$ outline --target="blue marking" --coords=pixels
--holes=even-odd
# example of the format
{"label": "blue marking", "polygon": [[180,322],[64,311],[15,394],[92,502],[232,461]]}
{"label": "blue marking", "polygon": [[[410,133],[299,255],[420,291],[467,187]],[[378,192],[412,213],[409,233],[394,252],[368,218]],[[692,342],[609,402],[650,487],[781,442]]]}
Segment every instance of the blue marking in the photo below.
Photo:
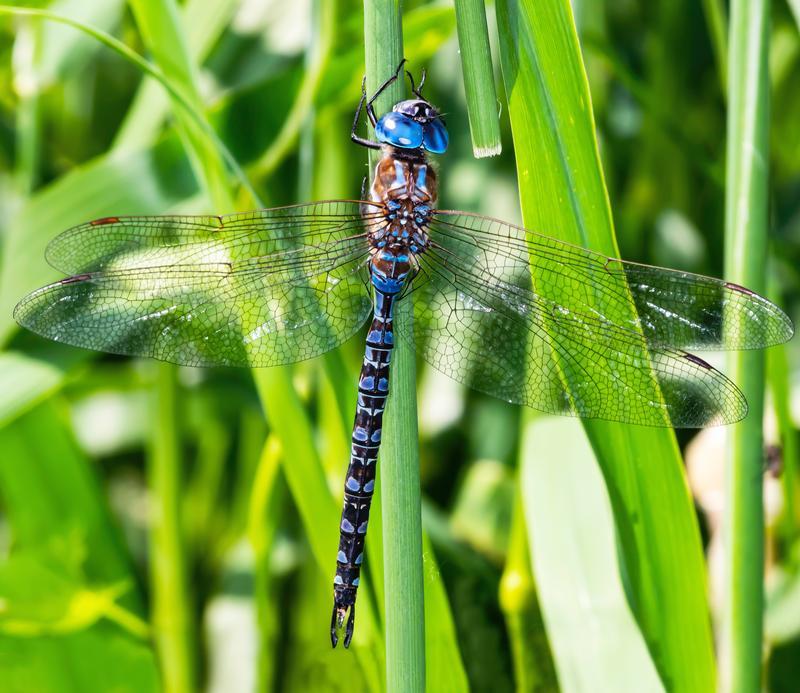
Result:
{"label": "blue marking", "polygon": [[360,491],[361,487],[358,481],[354,477],[349,477],[346,483],[347,488],[352,491]]}
{"label": "blue marking", "polygon": [[387,294],[396,294],[400,292],[403,285],[403,281],[405,277],[397,279],[390,279],[374,271],[373,270],[371,279],[373,285],[377,291]]}
{"label": "blue marking", "polygon": [[371,438],[371,442],[373,442],[377,443],[381,441],[381,429],[377,429],[372,433]]}
{"label": "blue marking", "polygon": [[356,587],[359,585],[360,579],[359,577],[353,579],[351,584],[355,587]]}
{"label": "blue marking", "polygon": [[384,336],[384,343],[387,344],[393,344],[393,332],[389,331],[387,331]]}
{"label": "blue marking", "polygon": [[427,215],[430,211],[430,206],[428,205],[423,204],[421,205],[417,205],[415,208],[415,212],[416,212],[423,215]]}
{"label": "blue marking", "polygon": [[357,532],[360,534],[365,534],[367,530],[368,521],[364,521],[358,528]]}
{"label": "blue marking", "polygon": [[374,488],[375,482],[374,480],[370,480],[364,485],[364,489],[363,490],[368,493],[372,492]]}
{"label": "blue marking", "polygon": [[[386,354],[387,358],[390,354],[381,349],[375,348],[370,346],[366,346],[365,351],[365,357],[368,361],[372,361],[379,362],[381,359],[381,355]],[[390,308],[389,315],[391,316],[392,311]]]}
{"label": "blue marking", "polygon": [[354,560],[355,565],[361,565],[363,560],[363,552],[356,557],[355,562]]}
{"label": "blue marking", "polygon": [[339,585],[340,585],[344,584],[342,579],[341,576],[337,575],[334,578],[334,584]]}
{"label": "blue marking", "polygon": [[408,231],[404,230],[401,235],[402,238],[408,238],[409,236],[409,235]]}
{"label": "blue marking", "polygon": [[[402,254],[404,255],[397,255],[394,260],[394,262],[408,262],[408,255]],[[407,231],[406,234],[404,235],[407,235]]]}
{"label": "blue marking", "polygon": [[360,442],[365,442],[369,439],[366,430],[362,427],[355,427],[353,433],[353,438]]}
{"label": "blue marking", "polygon": [[386,241],[379,241],[377,245],[380,248],[382,248],[386,246]]}
{"label": "blue marking", "polygon": [[416,245],[411,245],[410,248],[411,252],[416,254],[417,253],[420,251]]}
{"label": "blue marking", "polygon": [[401,162],[395,159],[395,172],[396,178],[395,183],[401,187],[405,182],[405,172],[403,166]]}
{"label": "blue marking", "polygon": [[375,386],[375,381],[374,376],[366,376],[361,379],[359,384],[363,389],[368,390],[374,390]]}
{"label": "blue marking", "polygon": [[340,550],[337,555],[337,562],[342,563],[347,563],[347,558],[344,552]]}
{"label": "blue marking", "polygon": [[341,526],[340,527],[343,532],[348,533],[353,533],[354,529],[353,525],[345,518],[342,518]]}
{"label": "blue marking", "polygon": [[416,187],[424,190],[426,186],[426,182],[427,168],[426,166],[420,166],[418,170],[417,180]]}
{"label": "blue marking", "polygon": [[[378,382],[378,390],[382,392],[388,392],[389,384],[388,379],[386,378],[381,378]],[[387,337],[389,333],[387,333]]]}

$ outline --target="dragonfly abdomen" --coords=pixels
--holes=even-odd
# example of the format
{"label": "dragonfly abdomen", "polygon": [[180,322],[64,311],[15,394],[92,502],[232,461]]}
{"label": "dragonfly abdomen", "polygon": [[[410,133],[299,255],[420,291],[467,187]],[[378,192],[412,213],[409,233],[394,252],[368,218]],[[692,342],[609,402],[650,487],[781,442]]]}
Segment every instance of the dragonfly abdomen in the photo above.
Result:
{"label": "dragonfly abdomen", "polygon": [[354,609],[362,562],[370,508],[374,488],[377,458],[382,432],[382,419],[389,388],[389,371],[394,340],[393,321],[393,307],[407,274],[408,263],[401,260],[388,263],[395,271],[387,275],[373,265],[372,279],[375,290],[374,316],[367,335],[366,346],[358,386],[358,399],[351,445],[351,455],[344,486],[344,502],[340,525],[340,538],[334,582],[334,604],[331,626],[331,640],[334,648],[338,642],[339,632],[346,622],[344,646],[348,648],[352,636],[354,620]]}

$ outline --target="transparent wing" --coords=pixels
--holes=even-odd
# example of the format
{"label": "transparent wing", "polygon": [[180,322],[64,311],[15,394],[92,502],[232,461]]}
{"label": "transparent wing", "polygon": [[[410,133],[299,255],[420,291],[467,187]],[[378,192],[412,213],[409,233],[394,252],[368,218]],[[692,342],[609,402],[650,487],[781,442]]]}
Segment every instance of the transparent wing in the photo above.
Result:
{"label": "transparent wing", "polygon": [[365,227],[358,202],[333,201],[219,217],[124,217],[103,219],[70,229],[55,239],[48,249],[48,261],[72,276],[31,293],[16,306],[15,317],[23,326],[54,340],[101,351],[146,356],[186,365],[272,366],[313,357],[342,343],[359,329],[371,310]]}
{"label": "transparent wing", "polygon": [[487,217],[458,212],[436,211],[430,234],[452,256],[467,258],[483,271],[491,270],[505,277],[522,276],[522,282],[532,280],[529,264],[533,264],[537,294],[556,298],[564,308],[572,312],[596,316],[601,320],[642,332],[650,346],[703,350],[731,350],[761,348],[787,341],[793,334],[792,322],[780,309],[763,297],[735,284],[705,276],[618,260]]}
{"label": "transparent wing", "polygon": [[[528,243],[521,229],[490,219],[466,214],[437,212],[429,227],[433,246],[420,259],[420,271],[412,287],[415,317],[413,332],[402,336],[414,340],[427,362],[455,379],[497,397],[547,412],[657,426],[697,427],[735,421],[746,415],[746,402],[734,384],[702,360],[676,347],[683,344],[732,347],[758,346],[788,338],[792,326],[775,306],[743,289],[708,278],[623,263],[542,236]],[[746,318],[760,326],[758,335],[750,337],[741,329],[727,331],[725,324],[729,302]],[[648,301],[647,283],[638,272],[637,288],[628,293],[628,269],[641,269],[659,289]],[[687,300],[691,297],[704,297],[688,308],[667,291],[674,284]],[[703,323],[700,316],[716,316]],[[641,301],[644,316],[637,312]]]}

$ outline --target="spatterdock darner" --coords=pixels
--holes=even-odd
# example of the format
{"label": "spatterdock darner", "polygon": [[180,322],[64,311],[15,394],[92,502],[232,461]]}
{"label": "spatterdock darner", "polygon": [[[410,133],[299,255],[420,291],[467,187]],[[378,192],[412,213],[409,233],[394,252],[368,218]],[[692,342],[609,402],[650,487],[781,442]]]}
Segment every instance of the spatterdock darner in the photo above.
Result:
{"label": "spatterdock darner", "polygon": [[[107,217],[75,227],[58,236],[48,248],[47,261],[70,276],[25,296],[14,313],[19,323],[48,338],[101,351],[147,356],[189,366],[270,366],[309,359],[337,346],[359,331],[370,315],[345,487],[330,636],[335,647],[342,628],[346,647],[353,633],[355,603],[374,481],[395,336],[393,321],[396,305],[412,305],[414,318],[399,324],[399,336],[415,345],[430,364],[453,378],[499,398],[549,412],[653,426],[695,427],[736,421],[746,415],[746,402],[736,386],[709,364],[683,349],[752,349],[780,343],[791,337],[793,326],[781,309],[744,287],[713,278],[616,260],[491,218],[463,212],[437,209],[437,177],[426,157],[446,151],[449,136],[439,113],[422,95],[424,77],[411,100],[404,100],[378,119],[373,105],[377,95],[399,76],[402,65],[370,99],[363,88],[351,135],[356,144],[381,150],[367,199],[329,201],[222,216]],[[365,109],[377,141],[359,138],[356,128]]]}

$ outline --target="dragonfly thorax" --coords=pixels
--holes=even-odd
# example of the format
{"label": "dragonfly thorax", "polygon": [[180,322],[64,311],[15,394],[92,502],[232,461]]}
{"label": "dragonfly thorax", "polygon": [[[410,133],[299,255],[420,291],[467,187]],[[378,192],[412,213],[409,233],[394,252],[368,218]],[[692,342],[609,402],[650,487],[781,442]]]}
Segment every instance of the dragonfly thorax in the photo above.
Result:
{"label": "dragonfly thorax", "polygon": [[425,251],[429,243],[427,229],[431,212],[436,202],[436,174],[424,157],[412,159],[394,156],[389,147],[376,167],[371,189],[371,200],[382,208],[383,214],[379,222],[373,225],[369,234],[369,240],[374,252],[384,249],[399,253],[408,252],[415,254]]}
{"label": "dragonfly thorax", "polygon": [[383,155],[376,166],[371,188],[371,200],[377,203],[385,203],[389,200],[407,198],[413,201],[435,206],[437,196],[437,186],[436,173],[422,152],[415,151],[413,157],[408,153],[385,144]]}

